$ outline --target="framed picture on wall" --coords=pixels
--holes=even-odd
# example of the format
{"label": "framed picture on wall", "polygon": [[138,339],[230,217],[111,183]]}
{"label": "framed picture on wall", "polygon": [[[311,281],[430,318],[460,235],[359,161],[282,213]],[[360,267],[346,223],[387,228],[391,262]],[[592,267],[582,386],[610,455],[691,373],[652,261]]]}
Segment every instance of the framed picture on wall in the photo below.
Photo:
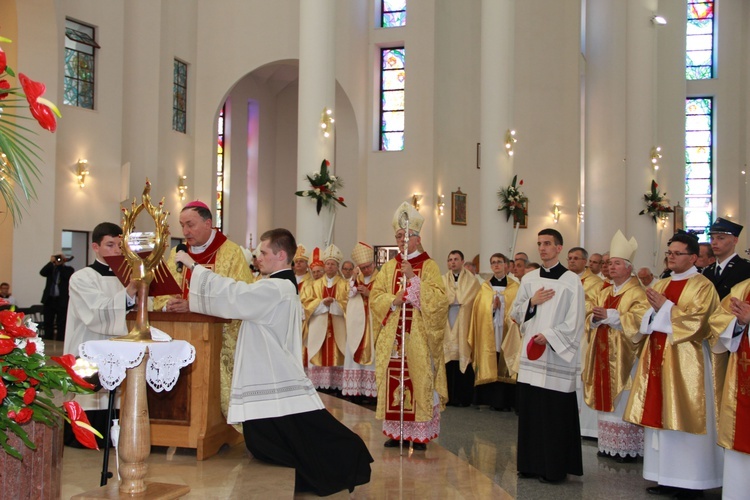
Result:
{"label": "framed picture on wall", "polygon": [[674,211],[674,225],[673,232],[675,233],[679,230],[684,230],[684,207],[680,206],[679,201],[676,206],[673,207]]}
{"label": "framed picture on wall", "polygon": [[377,269],[381,268],[383,264],[396,257],[399,251],[398,246],[384,245],[376,246],[374,247],[375,253],[375,262]]}
{"label": "framed picture on wall", "polygon": [[461,192],[460,186],[457,191],[451,193],[452,200],[451,223],[454,225],[467,225],[467,194]]}

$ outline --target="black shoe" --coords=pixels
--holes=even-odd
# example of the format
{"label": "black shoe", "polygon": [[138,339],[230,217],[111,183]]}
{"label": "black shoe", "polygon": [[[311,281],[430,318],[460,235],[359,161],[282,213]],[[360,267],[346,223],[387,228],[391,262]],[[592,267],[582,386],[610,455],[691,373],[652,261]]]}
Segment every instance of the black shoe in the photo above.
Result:
{"label": "black shoe", "polygon": [[[400,440],[390,439],[384,443],[384,447],[391,448],[398,448],[400,445]],[[408,442],[405,441],[404,444],[408,446]]]}
{"label": "black shoe", "polygon": [[541,483],[550,484],[559,484],[565,481],[565,476],[561,479],[552,480],[547,478],[543,476],[539,476],[538,479]]}
{"label": "black shoe", "polygon": [[677,488],[678,491],[672,495],[673,498],[690,499],[703,498],[703,491],[699,490],[693,490],[689,489]]}
{"label": "black shoe", "polygon": [[414,450],[417,451],[425,451],[426,449],[426,443],[420,443],[414,442],[412,445]]}
{"label": "black shoe", "polygon": [[647,493],[655,495],[667,496],[671,496],[681,490],[679,488],[662,485],[658,485],[656,486],[646,488]]}
{"label": "black shoe", "polygon": [[520,471],[516,473],[518,477],[524,479],[529,479],[536,478],[539,476],[536,474],[532,473],[520,472]]}

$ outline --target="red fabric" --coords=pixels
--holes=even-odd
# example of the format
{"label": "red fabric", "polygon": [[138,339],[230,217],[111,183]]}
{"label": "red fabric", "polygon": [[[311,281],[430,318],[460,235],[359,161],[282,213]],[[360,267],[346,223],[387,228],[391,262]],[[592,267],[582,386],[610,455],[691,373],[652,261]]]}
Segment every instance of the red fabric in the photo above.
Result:
{"label": "red fabric", "polygon": [[[189,248],[187,252],[196,263],[213,270],[216,262],[216,256],[219,249],[227,239],[225,235],[217,230],[213,241],[206,250],[200,253],[192,253]],[[192,271],[186,267],[184,269],[184,278],[182,284],[182,299],[188,299],[189,293],[189,287]]]}
{"label": "red fabric", "polygon": [[[357,349],[354,354],[353,358],[356,363],[362,364],[362,359],[366,349],[369,349],[369,344],[367,336],[364,334]],[[365,314],[365,318],[369,318],[370,311],[369,310],[369,296],[364,296],[363,294],[362,298],[364,306]],[[371,280],[369,284],[364,285],[371,291],[374,284],[374,280]],[[371,338],[374,332],[370,332]]]}
{"label": "red fabric", "polygon": [[[734,449],[741,452],[750,453],[750,413],[750,341],[748,338],[748,328],[746,327],[742,334],[742,338],[736,355],[738,356],[736,408],[735,423]],[[750,293],[744,301],[750,302]]]}
{"label": "red fabric", "polygon": [[[612,412],[614,408],[611,386],[611,379],[609,375],[609,347],[608,340],[609,328],[607,324],[602,324],[597,329],[594,341],[595,357],[594,379],[595,401],[595,409],[599,411],[608,412]],[[622,295],[617,296],[608,296],[603,306],[606,309],[616,309],[619,305]]]}
{"label": "red fabric", "polygon": [[[649,344],[650,358],[648,369],[648,379],[645,398],[644,411],[641,422],[642,425],[654,428],[663,428],[662,418],[663,404],[662,372],[663,356],[667,337],[666,333],[654,331],[651,335]],[[676,305],[688,280],[681,280],[679,281],[671,281],[663,294]]]}
{"label": "red fabric", "polygon": [[[336,366],[336,354],[338,350],[335,339],[332,318],[333,320],[333,315],[327,312],[327,327],[325,339],[320,349],[321,359],[320,366]],[[328,298],[335,298],[336,286],[323,288],[323,299]]]}

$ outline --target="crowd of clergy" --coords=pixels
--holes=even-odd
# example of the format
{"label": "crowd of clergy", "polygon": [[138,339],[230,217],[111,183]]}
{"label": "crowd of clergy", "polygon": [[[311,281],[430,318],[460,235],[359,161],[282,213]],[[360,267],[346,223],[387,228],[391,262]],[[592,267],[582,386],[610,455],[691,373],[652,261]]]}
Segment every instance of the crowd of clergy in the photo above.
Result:
{"label": "crowd of clergy", "polygon": [[[617,231],[606,252],[590,254],[581,246],[567,250],[567,266],[562,266],[562,236],[552,230],[538,239],[541,266],[532,262],[524,251],[510,257],[498,252],[488,258],[491,274],[482,276],[458,248],[447,255],[447,272],[442,275],[419,243],[420,223],[413,224],[409,240],[415,243],[377,271],[374,248],[360,241],[347,259],[335,245],[309,253],[300,245],[295,260],[295,272],[305,310],[306,369],[316,388],[354,398],[377,398],[377,417],[384,420],[385,446],[398,446],[402,318],[392,318],[406,308],[407,370],[404,439],[420,450],[440,433],[440,411],[445,405],[463,407],[483,405],[500,412],[514,411],[519,415],[518,476],[554,484],[564,481],[568,474],[582,475],[581,438],[597,439],[599,457],[628,463],[643,457],[643,478],[656,482],[647,492],[677,498],[701,497],[703,491],[724,486],[724,498],[742,498],[750,486],[746,471],[750,469],[750,374],[746,373],[750,360],[747,326],[750,321],[750,263],[734,251],[743,226],[719,217],[709,229],[710,243],[699,243],[695,234],[679,232],[670,240],[662,273],[632,267],[638,244]],[[392,224],[401,253],[404,249],[404,229],[398,225],[398,211]],[[397,300],[406,276],[406,297],[414,287],[414,299]],[[411,211],[410,221],[420,221],[419,213]]]}
{"label": "crowd of clergy", "polygon": [[[709,228],[710,243],[700,244],[696,235],[679,231],[669,241],[664,271],[656,278],[652,269],[632,267],[638,244],[617,230],[606,253],[590,253],[578,246],[563,252],[563,236],[553,228],[540,231],[537,238],[538,265],[525,252],[484,256],[491,272],[481,276],[459,249],[449,252],[445,275],[420,243],[424,218],[406,202],[394,214],[392,225],[399,254],[377,267],[375,248],[361,241],[346,255],[335,245],[310,249],[299,241],[290,264],[302,308],[298,359],[288,360],[290,373],[300,373],[315,389],[374,404],[389,447],[409,446],[419,452],[440,435],[440,414],[446,405],[465,407],[481,405],[518,415],[518,477],[555,484],[565,481],[568,474],[582,475],[581,438],[598,438],[599,456],[621,462],[643,459],[643,478],[655,482],[648,493],[683,498],[701,497],[703,490],[723,487],[724,498],[742,498],[750,488],[750,345],[750,263],[734,251],[743,226],[719,217]],[[187,249],[184,257],[173,248],[167,264],[183,291],[182,296],[156,298],[153,308],[178,313],[191,311],[201,299],[190,291],[191,276],[202,268],[238,282],[252,283],[269,278],[253,259],[269,259],[237,246],[212,226],[211,210],[201,202],[190,202],[179,215]],[[233,424],[257,417],[237,416],[234,400],[243,359],[254,340],[241,338],[241,319],[251,323],[258,318],[237,318],[224,326],[221,357],[221,409]],[[133,306],[132,291],[121,289],[87,299],[71,279],[71,300],[80,309],[111,295],[104,307],[115,310],[122,321],[71,325],[64,351],[75,353],[80,342],[119,334],[126,310]],[[112,272],[99,265],[87,278],[89,291]],[[350,489],[366,480],[363,472],[342,484]],[[116,226],[104,235],[105,241],[118,238]],[[278,403],[290,396],[278,391]]]}

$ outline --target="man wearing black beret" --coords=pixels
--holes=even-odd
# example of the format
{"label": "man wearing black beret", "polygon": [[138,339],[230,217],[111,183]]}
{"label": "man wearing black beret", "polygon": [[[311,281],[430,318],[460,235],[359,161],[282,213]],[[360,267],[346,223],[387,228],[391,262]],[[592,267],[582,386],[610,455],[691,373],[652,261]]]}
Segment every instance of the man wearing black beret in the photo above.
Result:
{"label": "man wearing black beret", "polygon": [[730,293],[731,287],[750,277],[750,262],[738,255],[735,250],[738,241],[738,237],[744,227],[719,216],[710,227],[709,232],[712,248],[716,261],[703,270],[703,274],[712,281],[721,299]]}

